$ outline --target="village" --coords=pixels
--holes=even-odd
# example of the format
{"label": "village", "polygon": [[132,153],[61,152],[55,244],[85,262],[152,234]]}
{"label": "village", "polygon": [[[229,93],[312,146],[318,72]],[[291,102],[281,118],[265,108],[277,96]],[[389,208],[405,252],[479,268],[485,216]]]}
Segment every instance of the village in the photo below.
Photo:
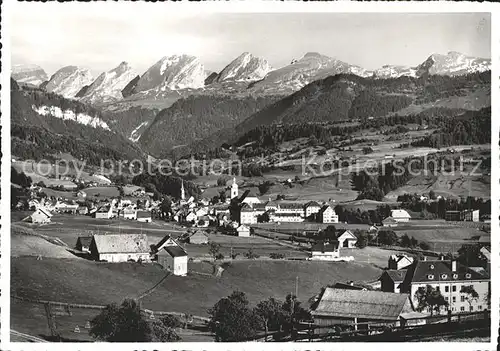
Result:
{"label": "village", "polygon": [[[118,231],[108,232],[104,229],[80,232],[70,252],[87,260],[112,264],[131,262],[160,265],[164,271],[184,279],[196,273],[191,267],[199,262],[211,262],[213,276],[223,280],[225,262],[265,260],[310,261],[326,264],[366,264],[366,258],[363,253],[370,249],[377,250],[377,258],[368,257],[368,262],[375,262],[384,269],[370,281],[343,280],[331,285],[329,280],[322,283],[326,288],[311,307],[311,315],[318,330],[329,330],[339,324],[354,326],[355,330],[368,325],[384,324],[408,326],[449,321],[452,314],[488,312],[490,307],[490,261],[489,234],[484,232],[475,238],[486,264],[481,267],[460,263],[456,256],[426,248],[385,250],[366,242],[367,235],[378,240],[394,230],[407,228],[424,229],[422,220],[413,220],[407,210],[396,208],[378,224],[364,225],[339,222],[334,202],[267,200],[246,190],[241,195],[235,177],[228,187],[226,200],[213,203],[211,199],[188,197],[182,183],[178,200],[165,205],[161,199],[155,199],[141,187],[135,187],[130,195],[90,202],[84,189],[74,191],[78,200],[40,197],[41,189],[35,185],[30,188],[30,198],[25,200],[32,213],[19,222],[41,229],[50,227],[58,216],[69,222],[84,217],[87,224],[118,220]],[[447,211],[445,220],[439,226],[454,225],[482,228],[489,225],[486,219],[480,220],[479,210]],[[275,245],[266,258],[258,252],[259,243],[265,240]],[[437,291],[443,299],[422,305],[425,296]],[[245,240],[245,251],[235,252],[239,240]],[[232,240],[230,251],[220,249],[225,240]],[[152,237],[147,230],[153,225],[158,225],[157,234]],[[428,319],[432,315],[444,316],[440,319]],[[128,228],[126,223],[138,223]]]}

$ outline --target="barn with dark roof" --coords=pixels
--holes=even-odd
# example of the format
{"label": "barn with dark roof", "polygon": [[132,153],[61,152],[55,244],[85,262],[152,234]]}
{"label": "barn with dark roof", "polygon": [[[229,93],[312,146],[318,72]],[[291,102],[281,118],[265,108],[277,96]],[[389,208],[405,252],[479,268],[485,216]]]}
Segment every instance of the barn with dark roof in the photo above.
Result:
{"label": "barn with dark roof", "polygon": [[395,324],[399,322],[403,314],[414,312],[411,305],[408,294],[401,294],[377,291],[345,289],[326,288],[317,305],[311,313],[315,324],[326,327],[342,324],[354,324],[358,329],[365,327],[369,324]]}

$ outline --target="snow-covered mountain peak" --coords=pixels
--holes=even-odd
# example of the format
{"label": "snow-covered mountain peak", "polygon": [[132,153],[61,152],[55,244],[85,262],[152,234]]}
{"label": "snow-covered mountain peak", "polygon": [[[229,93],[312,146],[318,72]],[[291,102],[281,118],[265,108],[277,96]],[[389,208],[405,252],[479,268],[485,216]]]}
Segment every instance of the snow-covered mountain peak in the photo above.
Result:
{"label": "snow-covered mountain peak", "polygon": [[67,66],[60,69],[52,75],[49,81],[44,86],[46,90],[63,96],[67,98],[74,98],[79,91],[85,86],[90,84],[93,80],[92,74],[88,69],[75,66]]}
{"label": "snow-covered mountain peak", "polygon": [[232,81],[254,81],[259,80],[266,76],[266,74],[272,70],[272,68],[269,63],[265,59],[257,57],[248,52],[244,52],[223,69],[217,77],[217,81],[220,82],[231,80]]}
{"label": "snow-covered mountain peak", "polygon": [[197,57],[188,55],[174,55],[163,57],[146,71],[142,77],[138,80],[135,91],[140,92],[156,89],[160,91],[185,89],[190,88],[196,89],[204,86],[205,74],[205,70],[203,65]]}
{"label": "snow-covered mountain peak", "polygon": [[437,75],[450,75],[448,76],[461,75],[476,72],[482,72],[491,69],[491,60],[469,56],[455,51],[450,51],[446,54],[431,54],[428,59],[418,66],[416,68],[418,75],[426,74]]}
{"label": "snow-covered mountain peak", "polygon": [[11,75],[13,79],[20,83],[30,84],[33,85],[38,86],[42,83],[48,80],[48,76],[44,70],[39,66],[35,64],[14,64],[11,69]]}
{"label": "snow-covered mountain peak", "polygon": [[127,62],[123,61],[115,68],[107,72],[103,72],[86,90],[81,99],[82,101],[92,103],[100,103],[116,101],[123,98],[122,91],[128,83],[136,77],[137,73]]}

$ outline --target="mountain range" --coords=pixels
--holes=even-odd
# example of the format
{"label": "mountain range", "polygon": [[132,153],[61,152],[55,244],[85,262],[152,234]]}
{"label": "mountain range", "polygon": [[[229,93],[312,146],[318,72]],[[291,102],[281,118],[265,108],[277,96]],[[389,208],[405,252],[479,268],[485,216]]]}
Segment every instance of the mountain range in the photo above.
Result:
{"label": "mountain range", "polygon": [[75,98],[93,104],[111,103],[123,100],[135,101],[142,100],[146,101],[162,99],[170,95],[179,98],[194,94],[214,93],[233,94],[286,95],[297,91],[313,81],[343,73],[382,79],[389,78],[396,78],[401,76],[420,77],[427,74],[452,76],[489,70],[491,65],[491,59],[475,58],[453,51],[446,54],[432,54],[418,66],[414,67],[386,65],[376,70],[369,70],[314,52],[306,53],[302,58],[292,60],[290,64],[275,69],[264,59],[245,52],[228,64],[219,73],[207,71],[199,59],[189,55],[175,55],[162,58],[139,76],[125,61],[113,69],[100,75],[94,80],[88,69],[71,66],[62,67],[47,80],[44,70],[36,65],[17,65],[12,68],[12,77],[20,83],[27,83],[44,88],[48,91],[60,94],[67,98]]}
{"label": "mountain range", "polygon": [[[49,78],[42,68],[34,65],[17,65],[12,68],[12,78],[22,85],[38,87],[38,96],[43,91],[56,94],[79,103],[74,111],[68,112],[57,103],[37,106],[29,112],[75,122],[102,129],[108,128],[135,143],[145,151],[155,156],[202,151],[233,139],[261,124],[319,122],[392,114],[413,114],[435,107],[476,109],[489,105],[489,72],[492,60],[472,57],[455,52],[431,55],[419,65],[412,67],[387,65],[375,70],[369,70],[317,53],[309,52],[299,59],[295,59],[283,67],[275,69],[265,59],[244,52],[218,72],[208,71],[198,58],[190,55],[176,55],[161,58],[140,76],[126,61],[94,79],[88,69],[71,66],[62,67]],[[98,120],[80,116],[81,105],[99,111]]]}

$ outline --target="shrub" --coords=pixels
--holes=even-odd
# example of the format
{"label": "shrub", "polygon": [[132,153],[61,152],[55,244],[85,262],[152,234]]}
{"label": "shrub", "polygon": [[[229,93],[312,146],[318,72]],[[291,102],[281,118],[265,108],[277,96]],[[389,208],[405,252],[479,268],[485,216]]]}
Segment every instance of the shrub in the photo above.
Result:
{"label": "shrub", "polygon": [[282,253],[270,253],[269,257],[272,259],[284,259],[285,257],[286,256]]}

